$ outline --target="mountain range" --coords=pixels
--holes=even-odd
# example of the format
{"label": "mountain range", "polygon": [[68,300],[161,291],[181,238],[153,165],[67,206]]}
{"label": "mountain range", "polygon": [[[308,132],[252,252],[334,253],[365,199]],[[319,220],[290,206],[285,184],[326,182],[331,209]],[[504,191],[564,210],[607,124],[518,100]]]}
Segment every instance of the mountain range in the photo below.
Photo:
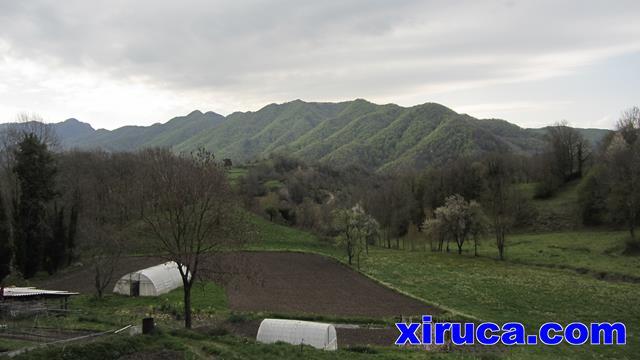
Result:
{"label": "mountain range", "polygon": [[[168,147],[177,152],[186,152],[202,146],[214,152],[218,158],[230,158],[236,163],[264,157],[276,153],[284,153],[307,160],[319,160],[341,165],[356,162],[375,169],[418,168],[430,164],[441,163],[456,157],[487,152],[511,152],[519,154],[536,154],[544,149],[546,129],[525,129],[503,120],[495,119],[477,119],[465,114],[460,114],[440,104],[430,103],[408,107],[403,107],[393,104],[378,105],[362,99],[333,103],[306,102],[297,100],[281,104],[270,104],[255,112],[237,112],[224,116],[211,112],[194,111],[187,115],[149,126],[126,126],[114,130],[96,129],[73,118],[53,125],[64,147],[87,149],[101,148],[108,151],[131,151],[149,147]],[[577,129],[594,144],[598,142],[610,131],[599,129]]]}

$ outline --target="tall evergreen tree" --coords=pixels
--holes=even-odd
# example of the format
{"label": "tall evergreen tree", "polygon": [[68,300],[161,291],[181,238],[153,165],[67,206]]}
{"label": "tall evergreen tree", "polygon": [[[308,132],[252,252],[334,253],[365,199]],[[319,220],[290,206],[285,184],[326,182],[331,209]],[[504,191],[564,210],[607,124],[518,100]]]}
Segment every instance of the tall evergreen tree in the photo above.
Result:
{"label": "tall evergreen tree", "polygon": [[66,266],[71,265],[71,263],[74,259],[75,253],[74,255],[75,241],[77,231],[78,217],[79,213],[77,204],[73,204],[70,211],[70,215],[67,235],[66,240],[67,240],[66,249]]}
{"label": "tall evergreen tree", "polygon": [[53,274],[66,263],[67,247],[67,230],[65,222],[64,208],[58,209],[60,210],[55,209],[52,221],[52,234],[47,239],[44,263],[45,269],[49,274]]}
{"label": "tall evergreen tree", "polygon": [[11,261],[13,253],[13,249],[11,244],[10,233],[10,227],[6,211],[4,202],[0,193],[0,286],[6,277],[10,274],[11,268]]}
{"label": "tall evergreen tree", "polygon": [[15,163],[13,170],[16,173],[19,187],[19,195],[14,202],[14,239],[16,264],[25,278],[32,278],[40,269],[43,258],[43,250],[47,240],[51,235],[51,230],[47,220],[47,205],[56,195],[54,184],[56,172],[56,167],[53,157],[46,144],[34,134],[30,133],[25,135],[14,151]]}

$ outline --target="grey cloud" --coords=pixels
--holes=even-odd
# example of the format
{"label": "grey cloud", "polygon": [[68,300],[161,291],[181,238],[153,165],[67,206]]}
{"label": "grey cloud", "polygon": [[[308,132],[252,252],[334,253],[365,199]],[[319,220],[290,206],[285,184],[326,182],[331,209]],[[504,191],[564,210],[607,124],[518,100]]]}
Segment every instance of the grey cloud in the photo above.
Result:
{"label": "grey cloud", "polygon": [[107,71],[114,77],[124,79],[141,79],[174,89],[199,89],[231,92],[238,95],[276,93],[289,98],[304,97],[363,97],[373,93],[391,93],[429,84],[501,80],[521,77],[532,71],[529,62],[534,56],[628,44],[640,38],[640,27],[628,25],[635,22],[640,5],[637,1],[488,1],[297,1],[187,1],[173,2],[151,1],[8,1],[0,3],[0,39],[10,44],[10,56],[46,61],[53,66]]}

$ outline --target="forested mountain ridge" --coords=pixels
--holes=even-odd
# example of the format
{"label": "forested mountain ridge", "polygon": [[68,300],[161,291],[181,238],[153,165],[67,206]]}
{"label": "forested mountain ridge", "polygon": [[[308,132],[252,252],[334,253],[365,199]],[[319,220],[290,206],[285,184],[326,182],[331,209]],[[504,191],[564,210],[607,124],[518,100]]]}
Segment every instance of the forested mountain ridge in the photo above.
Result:
{"label": "forested mountain ridge", "polygon": [[[65,148],[102,148],[109,151],[129,151],[153,146],[170,147],[177,152],[190,151],[200,146],[212,151],[220,158],[232,158],[236,163],[267,156],[274,153],[285,153],[306,160],[331,162],[337,164],[359,163],[375,169],[419,168],[428,164],[441,163],[456,157],[496,151],[529,154],[541,152],[544,146],[546,129],[525,129],[503,120],[492,119],[480,120],[465,114],[460,114],[440,104],[427,103],[410,107],[402,107],[394,104],[378,105],[362,99],[337,103],[320,103],[297,100],[281,104],[270,104],[255,112],[237,112],[224,117],[216,113],[195,111],[186,116],[173,118],[166,123],[147,126],[127,126],[113,130],[94,130],[88,125],[72,119],[54,125]],[[609,131],[598,129],[578,129],[593,142],[599,142]]]}

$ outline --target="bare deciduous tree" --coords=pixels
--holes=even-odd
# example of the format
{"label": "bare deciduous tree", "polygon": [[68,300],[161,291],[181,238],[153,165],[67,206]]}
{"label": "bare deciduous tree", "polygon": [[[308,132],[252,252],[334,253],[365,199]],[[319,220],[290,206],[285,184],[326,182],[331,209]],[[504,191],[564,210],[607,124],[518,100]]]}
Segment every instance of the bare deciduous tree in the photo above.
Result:
{"label": "bare deciduous tree", "polygon": [[580,178],[583,174],[584,167],[587,160],[591,155],[591,147],[588,141],[575,129],[569,126],[568,121],[561,121],[548,129],[548,135],[556,173],[564,182],[573,178]]}
{"label": "bare deciduous tree", "polygon": [[498,154],[493,154],[488,157],[486,161],[486,186],[485,203],[491,222],[491,226],[496,238],[496,244],[499,254],[500,259],[504,260],[504,250],[507,234],[511,229],[515,221],[514,198],[511,187],[511,175],[508,163],[504,157]]}
{"label": "bare deciduous tree", "polygon": [[177,157],[167,150],[148,150],[144,155],[150,164],[148,170],[143,172],[149,191],[147,202],[149,208],[145,210],[143,218],[161,256],[177,263],[182,277],[184,293],[184,313],[185,327],[190,328],[192,324],[191,309],[191,290],[205,257],[217,252],[236,248],[242,244],[245,239],[238,235],[242,228],[243,219],[223,168],[214,161],[213,155],[201,150],[189,157]]}
{"label": "bare deciduous tree", "polygon": [[122,246],[115,238],[111,237],[103,238],[100,241],[96,241],[89,258],[94,272],[94,287],[96,291],[96,297],[101,299],[108,286],[112,283],[122,255]]}

